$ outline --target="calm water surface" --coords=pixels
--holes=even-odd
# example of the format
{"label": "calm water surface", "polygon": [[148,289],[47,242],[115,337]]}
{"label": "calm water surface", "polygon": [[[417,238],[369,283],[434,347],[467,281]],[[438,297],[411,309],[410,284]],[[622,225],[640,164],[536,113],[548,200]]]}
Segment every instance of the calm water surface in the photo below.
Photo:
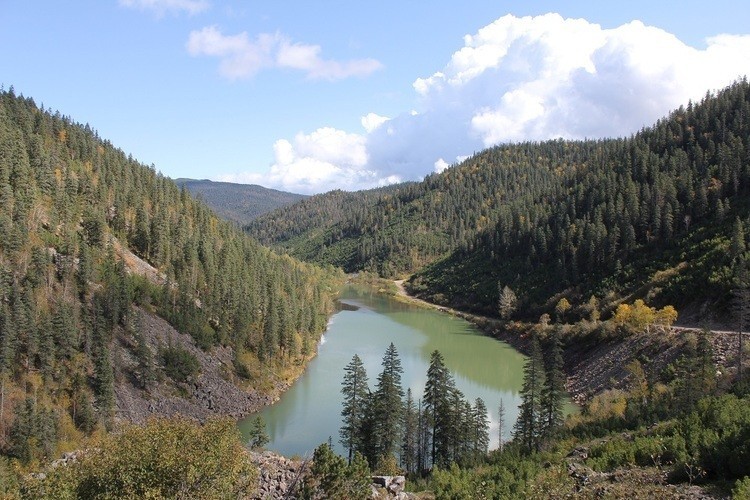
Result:
{"label": "calm water surface", "polygon": [[[507,344],[485,336],[466,321],[447,314],[402,303],[376,293],[369,288],[351,285],[344,288],[340,297],[346,308],[333,316],[319,347],[318,357],[311,361],[302,377],[273,405],[261,410],[271,440],[267,448],[285,455],[310,455],[317,446],[331,437],[337,452],[344,453],[338,441],[342,396],[340,391],[345,367],[357,353],[363,361],[373,391],[385,351],[391,341],[396,345],[404,370],[402,382],[405,390],[411,387],[415,400],[422,396],[431,352],[437,349],[442,353],[446,364],[453,374],[457,386],[470,401],[480,396],[489,409],[491,448],[498,447],[498,407],[502,399],[505,409],[504,439],[509,439],[520,401],[518,393],[522,385],[524,357]],[[245,434],[254,415],[238,423]]]}

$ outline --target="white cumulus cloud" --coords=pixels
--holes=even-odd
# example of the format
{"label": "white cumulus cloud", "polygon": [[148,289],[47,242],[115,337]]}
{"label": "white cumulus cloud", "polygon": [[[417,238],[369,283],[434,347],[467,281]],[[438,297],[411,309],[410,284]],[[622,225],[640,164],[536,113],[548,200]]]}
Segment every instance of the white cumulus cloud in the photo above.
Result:
{"label": "white cumulus cloud", "polygon": [[450,166],[444,159],[440,158],[434,163],[434,172],[439,173],[443,172],[446,169]]}
{"label": "white cumulus cloud", "polygon": [[192,15],[207,10],[211,4],[206,0],[119,0],[120,5],[130,8],[135,8],[150,11],[159,16],[161,16],[168,12],[174,13],[185,12]]}
{"label": "white cumulus cloud", "polygon": [[207,26],[200,30],[191,31],[186,46],[188,53],[193,56],[207,56],[219,58],[219,70],[222,75],[230,79],[250,78],[264,68],[287,68],[302,71],[307,78],[334,81],[354,77],[364,77],[382,68],[382,64],[374,59],[356,59],[342,62],[321,57],[321,46],[293,42],[286,36],[279,33],[262,33],[251,39],[246,31],[235,35],[224,35],[217,26]]}
{"label": "white cumulus cloud", "polygon": [[308,194],[319,192],[322,185],[327,190],[336,189],[355,190],[363,186],[385,185],[400,181],[400,178],[383,176],[368,168],[368,157],[364,136],[327,127],[323,127],[309,134],[298,133],[292,141],[281,139],[274,144],[274,161],[268,174],[233,174],[220,176],[219,180],[238,182],[258,183],[263,185],[280,187],[289,191]]}
{"label": "white cumulus cloud", "polygon": [[[270,173],[257,176],[258,182],[289,190],[301,185],[305,192],[319,192],[338,187],[347,189],[368,188],[394,180],[413,180],[448,167],[447,157],[460,159],[484,148],[500,143],[558,138],[575,139],[625,136],[649,125],[690,100],[700,100],[708,91],[723,88],[742,76],[750,74],[750,35],[718,35],[707,39],[705,48],[690,47],[666,31],[634,21],[609,30],[582,19],[566,19],[554,13],[535,17],[504,16],[463,39],[463,46],[457,48],[444,67],[413,82],[417,112],[409,110],[388,120],[372,112],[360,120],[366,132],[358,135],[323,127],[309,135],[300,135],[275,147],[276,159]],[[291,61],[316,59],[318,51],[300,48],[286,55]]]}
{"label": "white cumulus cloud", "polygon": [[368,133],[373,131],[381,125],[389,120],[389,117],[381,116],[371,112],[361,118],[361,123],[364,128]]}

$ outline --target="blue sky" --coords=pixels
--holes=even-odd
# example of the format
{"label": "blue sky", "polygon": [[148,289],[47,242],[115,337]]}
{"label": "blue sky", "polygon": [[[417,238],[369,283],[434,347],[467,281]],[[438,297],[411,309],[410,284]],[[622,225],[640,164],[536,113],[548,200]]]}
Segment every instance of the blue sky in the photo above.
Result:
{"label": "blue sky", "polygon": [[102,137],[169,176],[249,182],[308,194],[335,188],[356,189],[423,177],[487,146],[510,141],[628,135],[677,106],[750,73],[750,3],[746,1],[680,2],[580,2],[510,1],[416,2],[160,0],[120,0],[54,1],[0,0],[0,83],[97,129]]}

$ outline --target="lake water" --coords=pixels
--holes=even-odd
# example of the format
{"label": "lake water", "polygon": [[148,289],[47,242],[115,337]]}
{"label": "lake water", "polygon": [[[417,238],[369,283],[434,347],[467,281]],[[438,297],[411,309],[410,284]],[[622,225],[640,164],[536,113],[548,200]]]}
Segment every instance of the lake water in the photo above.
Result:
{"label": "lake water", "polygon": [[[431,352],[440,351],[459,388],[471,403],[480,396],[489,409],[491,448],[498,446],[498,409],[501,399],[505,408],[504,440],[508,440],[517,416],[525,357],[507,344],[485,336],[467,321],[437,311],[399,302],[365,287],[350,285],[343,289],[340,299],[344,307],[333,316],[319,346],[318,356],[311,361],[302,377],[273,405],[261,411],[270,439],[267,448],[287,456],[297,455],[302,456],[310,455],[317,446],[331,438],[336,451],[343,454],[343,447],[338,443],[342,397],[340,390],[345,367],[356,353],[363,360],[372,391],[382,367],[381,362],[386,349],[392,341],[396,347],[404,370],[402,380],[404,391],[410,387],[416,400],[422,396]],[[253,416],[239,422],[240,430],[246,434]]]}

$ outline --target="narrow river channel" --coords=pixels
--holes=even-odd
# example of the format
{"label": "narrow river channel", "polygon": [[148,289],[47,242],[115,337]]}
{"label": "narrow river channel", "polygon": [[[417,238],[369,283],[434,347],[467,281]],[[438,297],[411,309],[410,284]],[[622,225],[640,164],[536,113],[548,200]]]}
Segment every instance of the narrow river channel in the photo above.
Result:
{"label": "narrow river channel", "polygon": [[[363,361],[373,390],[385,350],[392,341],[396,346],[404,369],[403,380],[404,391],[410,387],[416,400],[422,396],[431,352],[437,349],[443,354],[446,365],[452,372],[457,386],[471,402],[480,396],[489,408],[491,448],[498,447],[498,409],[501,399],[505,408],[504,440],[509,439],[520,401],[519,392],[522,384],[524,357],[507,344],[485,336],[467,321],[437,311],[399,302],[365,287],[350,284],[341,292],[342,309],[333,316],[319,347],[318,357],[312,360],[303,376],[273,405],[261,411],[270,439],[267,448],[287,456],[310,456],[315,447],[331,438],[336,451],[344,453],[338,442],[342,396],[340,391],[345,367],[357,353]],[[240,430],[246,434],[253,416],[239,422]]]}

